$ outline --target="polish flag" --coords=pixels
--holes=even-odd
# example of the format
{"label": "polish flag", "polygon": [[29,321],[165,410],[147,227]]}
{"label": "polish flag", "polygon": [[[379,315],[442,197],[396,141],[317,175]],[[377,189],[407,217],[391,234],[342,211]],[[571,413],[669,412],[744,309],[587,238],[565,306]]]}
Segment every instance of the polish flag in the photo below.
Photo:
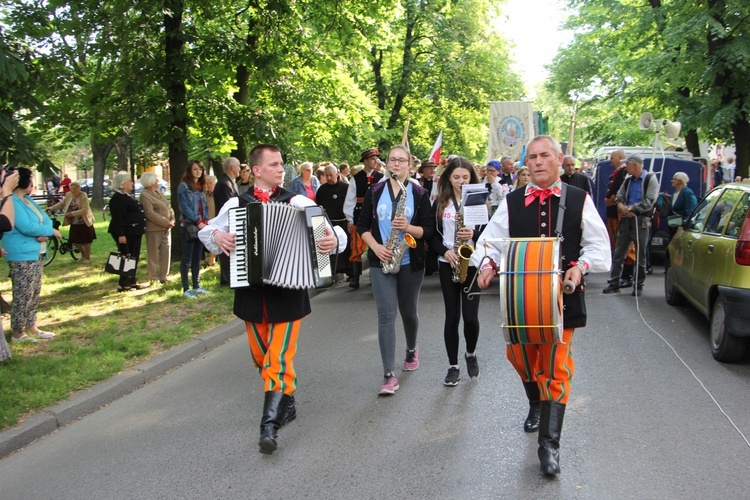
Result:
{"label": "polish flag", "polygon": [[436,164],[440,164],[441,151],[442,147],[443,131],[441,130],[438,136],[430,154],[429,159]]}

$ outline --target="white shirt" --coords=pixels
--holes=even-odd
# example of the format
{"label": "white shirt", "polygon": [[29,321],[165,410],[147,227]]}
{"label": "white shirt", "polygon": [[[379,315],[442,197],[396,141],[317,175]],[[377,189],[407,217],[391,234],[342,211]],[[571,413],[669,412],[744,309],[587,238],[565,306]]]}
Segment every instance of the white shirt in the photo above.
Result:
{"label": "white shirt", "polygon": [[[209,220],[207,225],[199,231],[199,237],[207,249],[215,255],[223,253],[211,236],[215,229],[225,232],[229,232],[228,209],[239,207],[239,197],[233,197],[227,201],[215,218]],[[331,226],[326,220],[326,226],[334,231],[338,239],[338,248],[333,250],[331,254],[342,253],[346,248],[348,243],[348,239],[344,230],[337,226]],[[298,208],[310,206],[315,206],[315,202],[304,196],[296,195],[289,201],[290,205]]]}
{"label": "white shirt", "polygon": [[[452,250],[455,243],[456,219],[456,211],[455,206],[452,201],[448,206],[445,207],[442,218],[442,242],[445,247]],[[471,239],[463,243],[473,246],[475,246],[473,239]],[[443,255],[439,255],[438,260],[442,262],[448,262]]]}
{"label": "white shirt", "polygon": [[[343,211],[347,220],[350,224],[353,224],[353,216],[354,210],[356,206],[357,200],[357,190],[356,179],[353,175],[349,182],[347,193],[345,201],[343,208]],[[373,169],[368,175],[369,178],[375,175],[375,170]]]}
{"label": "white shirt", "polygon": [[[582,219],[581,251],[578,261],[587,263],[589,272],[609,272],[611,265],[611,250],[609,236],[606,228],[591,198],[587,193],[584,205]],[[506,244],[500,241],[485,241],[489,239],[510,238],[508,209],[507,200],[504,198],[477,242],[476,249],[471,258],[470,265],[478,267],[485,253],[497,264],[504,258]],[[486,263],[482,263],[483,268],[489,267]]]}
{"label": "white shirt", "polygon": [[726,183],[735,181],[734,180],[736,167],[736,163],[732,163],[727,165],[723,167],[723,181]]}

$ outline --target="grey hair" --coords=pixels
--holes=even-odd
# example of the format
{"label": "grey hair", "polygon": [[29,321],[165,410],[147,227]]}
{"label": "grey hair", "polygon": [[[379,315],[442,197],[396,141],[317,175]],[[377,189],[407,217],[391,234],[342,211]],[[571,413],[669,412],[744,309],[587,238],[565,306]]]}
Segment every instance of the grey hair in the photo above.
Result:
{"label": "grey hair", "polygon": [[549,141],[553,146],[553,148],[557,154],[562,154],[562,150],[559,142],[553,137],[549,135],[539,135],[534,137],[528,142],[527,147],[527,151],[531,144],[545,139]]}
{"label": "grey hair", "polygon": [[302,171],[308,169],[312,171],[313,169],[313,163],[311,162],[304,162],[299,166],[298,170],[300,173],[300,175]]}
{"label": "grey hair", "polygon": [[338,173],[338,168],[332,163],[331,163],[324,167],[324,171],[328,171],[331,170],[337,173]]}
{"label": "grey hair", "polygon": [[213,175],[206,175],[205,177],[205,181],[207,182],[211,181],[216,182],[218,181],[217,177]]}
{"label": "grey hair", "polygon": [[239,166],[240,162],[237,158],[233,157],[227,157],[223,162],[223,171],[228,173],[230,169],[235,166]]}
{"label": "grey hair", "polygon": [[141,185],[145,188],[151,187],[153,185],[157,182],[157,175],[152,172],[146,172],[141,175],[140,180]]}
{"label": "grey hair", "polygon": [[121,190],[123,184],[127,181],[131,179],[130,174],[126,172],[118,172],[114,177],[112,183],[112,188],[116,190]]}
{"label": "grey hair", "polygon": [[75,181],[76,182],[71,182],[69,186],[71,186],[69,187],[75,186],[79,188],[81,187],[79,182]]}
{"label": "grey hair", "polygon": [[689,181],[689,178],[687,174],[683,172],[677,172],[673,175],[673,179],[677,179],[683,183],[686,187]]}

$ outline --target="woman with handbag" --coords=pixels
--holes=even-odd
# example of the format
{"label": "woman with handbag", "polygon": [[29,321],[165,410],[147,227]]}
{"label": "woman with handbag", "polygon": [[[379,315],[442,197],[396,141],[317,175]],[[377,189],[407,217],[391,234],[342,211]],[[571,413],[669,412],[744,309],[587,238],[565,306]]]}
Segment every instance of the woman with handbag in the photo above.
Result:
{"label": "woman with handbag", "polygon": [[[191,299],[195,299],[199,295],[205,295],[210,293],[200,285],[200,278],[201,260],[204,248],[203,244],[198,238],[198,231],[206,225],[208,220],[208,210],[207,201],[203,189],[205,182],[205,176],[203,164],[198,160],[191,160],[177,190],[179,208],[181,213],[180,217],[182,245],[183,254],[180,267],[183,290],[183,297]],[[189,269],[192,274],[192,291],[189,285],[188,276]]]}
{"label": "woman with handbag", "polygon": [[175,216],[168,200],[158,189],[158,180],[154,172],[146,172],[140,177],[140,182],[144,188],[141,194],[140,199],[146,220],[145,234],[146,238],[147,260],[147,267],[149,278],[152,282],[158,281],[163,284],[167,283],[170,266],[171,238],[171,229],[175,224]]}
{"label": "woman with handbag", "polygon": [[132,290],[145,288],[149,285],[138,284],[136,280],[137,262],[140,256],[141,240],[145,230],[145,218],[142,208],[132,195],[134,183],[128,173],[122,172],[115,176],[112,185],[114,192],[110,200],[109,205],[111,219],[108,231],[112,236],[118,246],[119,251],[124,257],[128,255],[135,260],[136,266],[131,275],[120,274],[118,291],[122,292]]}
{"label": "woman with handbag", "polygon": [[64,213],[63,226],[70,225],[70,231],[69,240],[81,251],[83,262],[87,263],[91,263],[91,245],[96,236],[94,226],[94,217],[90,208],[88,196],[82,191],[78,182],[73,182],[69,184],[69,190],[60,202],[52,206],[47,208],[48,212],[54,212],[61,209]]}
{"label": "woman with handbag", "polygon": [[18,185],[13,191],[12,199],[15,216],[13,229],[3,236],[3,246],[7,253],[5,258],[9,265],[13,295],[11,310],[12,343],[30,342],[35,344],[38,339],[52,339],[55,333],[40,330],[36,325],[37,308],[40,296],[43,276],[43,257],[46,253],[46,245],[48,240],[53,237],[61,238],[60,232],[53,228],[52,221],[47,215],[34,201],[30,195],[35,189],[32,172],[26,168],[18,168]]}

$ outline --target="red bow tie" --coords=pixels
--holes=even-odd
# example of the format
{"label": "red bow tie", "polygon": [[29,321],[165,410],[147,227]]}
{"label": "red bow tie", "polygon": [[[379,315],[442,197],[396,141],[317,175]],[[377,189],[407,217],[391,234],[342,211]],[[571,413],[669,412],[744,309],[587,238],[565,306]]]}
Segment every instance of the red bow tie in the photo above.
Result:
{"label": "red bow tie", "polygon": [[270,200],[270,196],[273,192],[273,189],[270,193],[258,188],[254,188],[254,197],[259,200],[257,201],[264,202],[269,202]]}
{"label": "red bow tie", "polygon": [[539,202],[543,202],[550,197],[555,195],[559,196],[561,192],[559,186],[554,186],[550,188],[543,189],[533,186],[526,190],[525,206],[529,206],[534,200],[534,199],[539,198]]}

